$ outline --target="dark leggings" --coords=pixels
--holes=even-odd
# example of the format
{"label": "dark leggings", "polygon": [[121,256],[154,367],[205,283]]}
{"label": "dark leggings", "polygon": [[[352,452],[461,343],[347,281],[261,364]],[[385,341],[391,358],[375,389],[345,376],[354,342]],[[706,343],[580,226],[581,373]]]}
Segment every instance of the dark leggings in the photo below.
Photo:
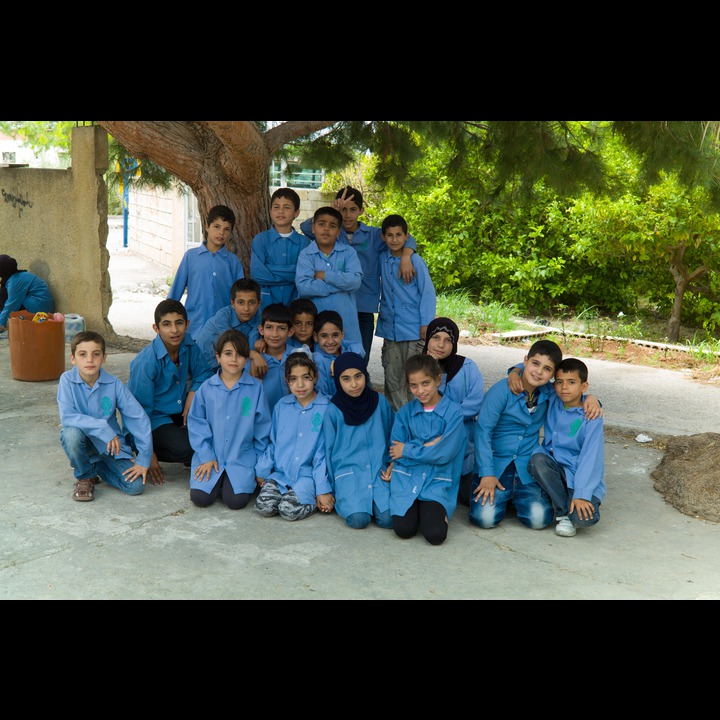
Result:
{"label": "dark leggings", "polygon": [[424,501],[417,498],[404,516],[392,515],[394,533],[403,539],[407,539],[416,535],[419,529],[424,538],[432,545],[440,545],[446,540],[448,529],[448,523],[444,506],[436,501]]}
{"label": "dark leggings", "polygon": [[152,431],[153,449],[159,461],[189,464],[192,460],[194,452],[190,444],[187,427],[183,425],[182,414],[171,416],[173,422],[159,426]]}
{"label": "dark leggings", "polygon": [[198,507],[207,507],[217,500],[221,495],[224,504],[231,510],[243,509],[248,503],[251,497],[252,493],[234,493],[231,482],[224,470],[220,477],[211,491],[208,493],[196,488],[190,490],[190,496],[191,502]]}

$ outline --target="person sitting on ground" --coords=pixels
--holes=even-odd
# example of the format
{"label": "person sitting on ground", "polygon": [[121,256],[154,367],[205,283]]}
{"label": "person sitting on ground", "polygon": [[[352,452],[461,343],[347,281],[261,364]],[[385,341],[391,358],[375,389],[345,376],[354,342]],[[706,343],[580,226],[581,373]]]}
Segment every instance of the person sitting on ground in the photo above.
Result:
{"label": "person sitting on ground", "polygon": [[29,271],[18,269],[18,264],[16,259],[6,254],[0,254],[0,332],[5,332],[10,314],[17,311],[26,310],[31,313],[53,313],[55,309],[55,301],[46,281]]}
{"label": "person sitting on ground", "polygon": [[[70,355],[73,368],[63,373],[59,380],[57,397],[61,426],[61,443],[73,469],[75,478],[73,499],[82,502],[93,501],[97,482],[101,480],[129,495],[140,495],[143,491],[152,454],[151,425],[147,413],[121,380],[101,367],[107,359],[105,338],[95,331],[81,331],[73,336],[70,343]],[[127,431],[135,437],[136,455],[126,438]],[[122,430],[118,420],[119,413],[122,424]]]}
{"label": "person sitting on ground", "polygon": [[556,367],[554,385],[555,395],[551,396],[545,421],[543,443],[532,452],[528,467],[529,473],[550,497],[557,524],[555,530],[556,536],[571,537],[576,534],[576,528],[585,528],[596,524],[600,518],[600,507],[606,492],[604,477],[604,428],[602,416],[591,421],[586,417],[583,407],[588,387],[588,367],[581,359],[565,357]]}
{"label": "person sitting on ground", "polygon": [[[153,485],[162,485],[166,479],[159,462],[183,463],[186,467],[190,467],[194,451],[188,437],[187,418],[194,395],[200,385],[214,373],[207,364],[199,347],[187,333],[188,321],[185,307],[179,300],[167,299],[160,302],[155,309],[153,328],[157,334],[152,342],[137,354],[130,364],[128,387],[150,418],[152,430],[153,452],[148,474]],[[133,440],[136,444],[140,441],[133,435]]]}

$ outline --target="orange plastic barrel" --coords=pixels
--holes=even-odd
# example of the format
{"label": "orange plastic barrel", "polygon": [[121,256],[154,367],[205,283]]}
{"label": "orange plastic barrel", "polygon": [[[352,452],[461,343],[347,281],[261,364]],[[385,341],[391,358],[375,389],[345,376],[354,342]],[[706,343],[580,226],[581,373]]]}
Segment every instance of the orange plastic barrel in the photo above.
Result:
{"label": "orange plastic barrel", "polygon": [[24,381],[45,381],[58,379],[65,370],[65,322],[50,319],[42,322],[33,322],[34,314],[27,311],[17,311],[10,314],[8,322],[8,335],[12,375],[14,379]]}

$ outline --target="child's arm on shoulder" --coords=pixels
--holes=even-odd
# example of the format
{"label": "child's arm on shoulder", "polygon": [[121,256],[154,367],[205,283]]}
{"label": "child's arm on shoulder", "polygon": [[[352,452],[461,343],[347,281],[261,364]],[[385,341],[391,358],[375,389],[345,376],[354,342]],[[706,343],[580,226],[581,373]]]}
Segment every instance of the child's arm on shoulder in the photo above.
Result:
{"label": "child's arm on shoulder", "polygon": [[523,387],[521,378],[524,368],[524,364],[521,363],[509,369],[507,378],[509,389],[514,395],[518,395],[523,391]]}
{"label": "child's arm on shoulder", "polygon": [[399,277],[406,283],[411,283],[416,274],[411,257],[414,252],[414,249],[406,244],[403,248],[399,268]]}
{"label": "child's arm on shoulder", "polygon": [[588,420],[592,420],[603,417],[603,412],[602,407],[598,399],[593,394],[588,394],[585,398],[583,405],[585,416]]}
{"label": "child's arm on shoulder", "polygon": [[254,349],[250,351],[250,362],[251,360],[250,372],[251,376],[256,378],[262,380],[266,374],[268,369],[268,364],[264,357],[256,350]]}

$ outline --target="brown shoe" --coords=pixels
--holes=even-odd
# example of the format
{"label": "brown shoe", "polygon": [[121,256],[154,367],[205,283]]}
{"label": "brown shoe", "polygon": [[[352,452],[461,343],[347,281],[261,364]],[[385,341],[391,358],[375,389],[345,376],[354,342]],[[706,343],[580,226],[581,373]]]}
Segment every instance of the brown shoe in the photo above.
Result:
{"label": "brown shoe", "polygon": [[74,488],[73,499],[82,502],[92,501],[94,498],[94,485],[95,487],[94,479],[82,479],[84,480],[79,480],[75,483]]}

